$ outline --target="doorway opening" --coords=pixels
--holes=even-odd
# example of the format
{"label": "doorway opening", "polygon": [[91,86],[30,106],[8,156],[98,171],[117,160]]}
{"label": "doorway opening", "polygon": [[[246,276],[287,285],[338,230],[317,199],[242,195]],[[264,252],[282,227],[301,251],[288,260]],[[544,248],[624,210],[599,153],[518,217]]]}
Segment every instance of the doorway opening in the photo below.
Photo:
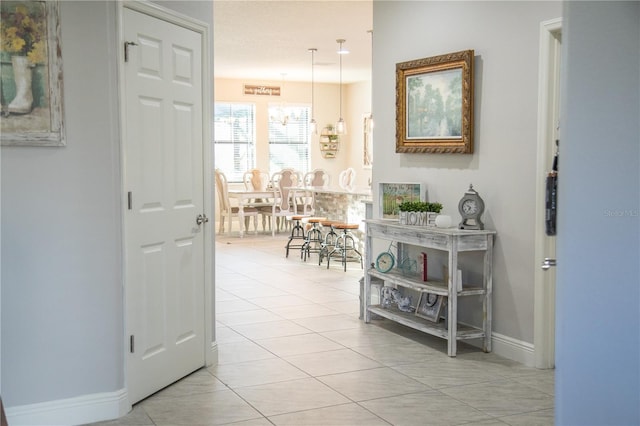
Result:
{"label": "doorway opening", "polygon": [[544,270],[540,267],[546,258],[555,259],[555,237],[547,235],[545,231],[545,177],[552,168],[553,158],[556,153],[556,143],[560,121],[559,113],[562,19],[558,18],[540,23],[539,103],[538,112],[537,168],[536,201],[535,247],[534,334],[534,360],[536,368],[555,368],[555,268]]}

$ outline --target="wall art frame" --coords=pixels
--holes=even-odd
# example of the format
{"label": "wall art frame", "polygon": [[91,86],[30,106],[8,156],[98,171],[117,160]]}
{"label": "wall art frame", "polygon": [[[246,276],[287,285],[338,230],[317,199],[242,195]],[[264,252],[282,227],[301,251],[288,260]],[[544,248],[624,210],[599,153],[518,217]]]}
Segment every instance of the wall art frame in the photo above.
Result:
{"label": "wall art frame", "polygon": [[373,162],[373,117],[371,113],[365,113],[363,117],[363,169],[371,169]]}
{"label": "wall art frame", "polygon": [[426,201],[426,192],[423,183],[407,182],[384,182],[379,184],[379,195],[380,219],[393,219],[397,220],[399,216],[398,205],[405,201]]}
{"label": "wall art frame", "polygon": [[[62,54],[59,1],[3,1],[0,9],[3,38],[7,43],[2,43],[0,51],[1,69],[1,93],[2,113],[0,119],[0,140],[2,145],[25,146],[66,146],[64,119]],[[32,103],[22,103],[22,107],[16,107],[15,99],[25,91],[31,91]],[[18,68],[14,57],[21,57],[29,64],[26,73]],[[7,34],[5,30],[17,24],[24,25],[17,31]],[[10,47],[10,44],[17,37],[22,38]],[[28,21],[22,18],[28,16]]]}
{"label": "wall art frame", "polygon": [[440,295],[437,295],[426,292],[421,292],[420,297],[415,310],[415,315],[433,322],[439,322],[440,317],[442,312],[443,304],[445,297]]}
{"label": "wall art frame", "polygon": [[474,56],[474,50],[465,50],[396,64],[396,153],[454,153],[469,154],[473,152]]}

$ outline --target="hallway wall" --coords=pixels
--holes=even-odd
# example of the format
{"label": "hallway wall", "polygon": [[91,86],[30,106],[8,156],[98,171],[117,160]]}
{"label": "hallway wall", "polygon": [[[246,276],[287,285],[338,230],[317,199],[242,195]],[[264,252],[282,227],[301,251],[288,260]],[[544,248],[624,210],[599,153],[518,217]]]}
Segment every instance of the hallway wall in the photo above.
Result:
{"label": "hallway wall", "polygon": [[[64,109],[67,145],[63,147],[1,147],[1,154],[1,335],[1,393],[10,424],[80,423],[104,419],[105,411],[116,417],[125,406],[123,275],[119,116],[117,58],[122,52],[117,43],[117,1],[60,1]],[[161,5],[212,24],[212,6],[210,2],[190,1],[157,1]]]}
{"label": "hallway wall", "polygon": [[[429,201],[440,201],[444,206],[443,213],[451,215],[456,225],[460,220],[458,202],[471,183],[485,201],[486,209],[483,218],[486,228],[497,230],[494,254],[493,293],[493,324],[495,351],[532,365],[534,278],[534,242],[535,196],[536,174],[539,31],[541,22],[561,16],[561,2],[518,2],[485,1],[451,2],[375,1],[374,6],[373,89],[373,112],[376,122],[374,142],[374,213],[378,215],[377,202],[377,187],[380,182],[421,182],[427,185]],[[475,49],[475,97],[474,154],[395,154],[396,133],[396,63],[459,51]],[[461,310],[463,317],[466,309],[463,301]]]}
{"label": "hallway wall", "polygon": [[564,195],[558,211],[556,365],[556,425],[640,425],[640,186],[640,2],[611,2],[571,1],[565,3],[563,14],[567,24],[563,32],[565,67],[562,78],[563,88],[559,192]]}
{"label": "hallway wall", "polygon": [[2,397],[7,408],[123,388],[123,325],[120,198],[119,122],[117,105],[116,32],[116,2],[73,2],[62,1],[60,7],[64,85],[63,93],[67,146],[58,148],[20,147],[2,147]]}

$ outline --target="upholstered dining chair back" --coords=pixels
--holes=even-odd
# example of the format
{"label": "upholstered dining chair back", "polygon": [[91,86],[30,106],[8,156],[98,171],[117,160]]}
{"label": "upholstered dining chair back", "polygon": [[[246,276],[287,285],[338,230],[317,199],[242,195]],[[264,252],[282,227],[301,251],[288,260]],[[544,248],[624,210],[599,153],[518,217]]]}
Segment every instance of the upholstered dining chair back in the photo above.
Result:
{"label": "upholstered dining chair back", "polygon": [[305,174],[304,179],[304,186],[324,187],[328,187],[330,184],[330,175],[323,169],[316,169]]}
{"label": "upholstered dining chair back", "polygon": [[252,169],[244,173],[243,178],[244,185],[246,190],[261,191],[265,191],[270,183],[270,178],[268,173],[257,169]]}
{"label": "upholstered dining chair back", "polygon": [[285,168],[277,172],[273,173],[271,180],[272,185],[275,189],[280,187],[279,181],[284,178],[286,179],[290,179],[290,182],[293,184],[288,186],[298,186],[302,181],[302,176],[300,172],[294,169],[290,168]]}
{"label": "upholstered dining chair back", "polygon": [[279,172],[274,173],[272,178],[273,184],[280,192],[279,209],[284,212],[289,210],[292,204],[290,196],[291,192],[290,188],[299,185],[300,179],[300,173],[292,169],[283,169]]}
{"label": "upholstered dining chair back", "polygon": [[298,186],[301,181],[300,173],[292,169],[283,169],[273,174],[271,180],[272,186],[276,195],[276,201],[270,208],[262,208],[261,213],[266,216],[270,216],[272,224],[272,235],[275,235],[276,229],[280,230],[285,221],[289,227],[290,221],[283,220],[292,215],[296,213],[294,213],[292,196],[293,192],[290,188]]}

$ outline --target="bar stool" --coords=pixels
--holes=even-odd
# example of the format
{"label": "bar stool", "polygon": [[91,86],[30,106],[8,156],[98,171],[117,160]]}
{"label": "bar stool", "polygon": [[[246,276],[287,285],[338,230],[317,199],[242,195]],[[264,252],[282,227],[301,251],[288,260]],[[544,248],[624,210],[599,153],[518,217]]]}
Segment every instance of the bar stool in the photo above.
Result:
{"label": "bar stool", "polygon": [[[299,248],[303,247],[305,238],[305,233],[304,228],[301,224],[301,220],[309,216],[301,215],[295,215],[290,217],[294,224],[291,231],[291,235],[285,247],[286,249],[286,257],[288,258],[290,248]],[[293,240],[302,240],[300,244],[292,243]]]}
{"label": "bar stool", "polygon": [[328,256],[330,250],[334,249],[338,235],[335,231],[334,224],[338,224],[343,222],[330,220],[326,220],[319,223],[324,227],[329,227],[329,232],[325,232],[324,240],[321,244],[321,248],[319,254],[319,258],[318,265],[321,265],[324,257]]}
{"label": "bar stool", "polygon": [[311,224],[311,228],[307,232],[305,240],[301,248],[301,259],[305,259],[303,260],[306,261],[311,252],[319,252],[321,248],[321,244],[323,240],[322,232],[319,226],[320,222],[327,220],[327,217],[308,217],[304,219],[307,223]]}
{"label": "bar stool", "polygon": [[346,266],[348,261],[359,261],[362,269],[363,265],[362,254],[357,250],[355,238],[350,230],[355,229],[359,229],[359,224],[339,223],[332,226],[337,230],[342,231],[339,235],[335,243],[334,249],[330,251],[327,256],[327,270],[330,266],[330,261],[332,256],[339,257],[344,267],[344,271],[346,272]]}

